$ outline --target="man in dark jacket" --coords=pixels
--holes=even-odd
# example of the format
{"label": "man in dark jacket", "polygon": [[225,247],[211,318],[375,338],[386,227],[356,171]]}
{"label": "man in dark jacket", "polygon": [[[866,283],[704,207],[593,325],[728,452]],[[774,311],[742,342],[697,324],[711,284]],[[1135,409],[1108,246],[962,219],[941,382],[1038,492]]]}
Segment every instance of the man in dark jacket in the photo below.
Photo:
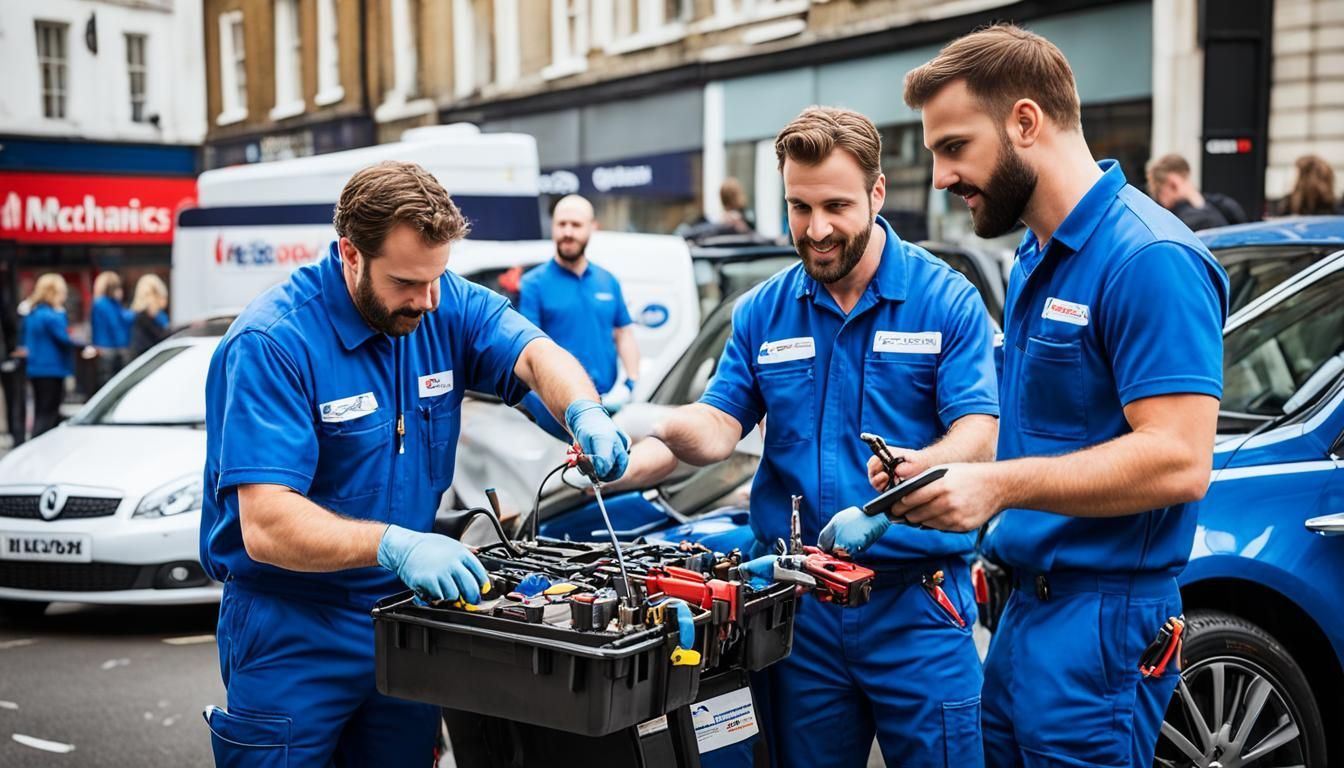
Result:
{"label": "man in dark jacket", "polygon": [[1191,170],[1187,161],[1179,154],[1168,154],[1150,161],[1147,170],[1147,182],[1149,195],[1161,205],[1171,211],[1193,231],[1246,222],[1247,217],[1241,205],[1233,198],[1216,193],[1202,194],[1191,179]]}

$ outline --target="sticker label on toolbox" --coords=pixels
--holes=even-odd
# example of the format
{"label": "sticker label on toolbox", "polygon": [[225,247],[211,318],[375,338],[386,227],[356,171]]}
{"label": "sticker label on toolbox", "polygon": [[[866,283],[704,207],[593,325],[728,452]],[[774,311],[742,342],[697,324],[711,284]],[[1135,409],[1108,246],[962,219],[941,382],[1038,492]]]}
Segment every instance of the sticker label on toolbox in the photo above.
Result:
{"label": "sticker label on toolbox", "polygon": [[758,726],[750,689],[745,687],[740,689],[691,705],[692,716],[699,752],[703,754],[740,742],[758,733]]}
{"label": "sticker label on toolbox", "polygon": [[668,722],[666,714],[658,717],[638,724],[637,729],[640,738],[644,738],[668,729]]}

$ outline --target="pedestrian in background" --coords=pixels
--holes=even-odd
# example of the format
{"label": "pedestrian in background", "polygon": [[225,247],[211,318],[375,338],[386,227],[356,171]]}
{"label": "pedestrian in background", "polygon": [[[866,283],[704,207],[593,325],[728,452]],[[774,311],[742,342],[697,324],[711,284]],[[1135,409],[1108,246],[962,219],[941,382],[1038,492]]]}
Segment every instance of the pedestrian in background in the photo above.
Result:
{"label": "pedestrian in background", "polygon": [[98,351],[98,372],[95,391],[100,388],[125,365],[130,344],[131,329],[136,313],[123,305],[123,286],[119,274],[106,270],[98,275],[94,283],[94,299],[91,310],[91,343]]}
{"label": "pedestrian in background", "polygon": [[145,274],[137,282],[131,309],[135,315],[130,333],[130,358],[135,358],[168,336],[168,329],[162,319],[163,314],[168,304],[168,291],[166,285],[157,275]]}
{"label": "pedestrian in background", "polygon": [[69,291],[63,276],[55,273],[47,273],[40,276],[28,301],[30,311],[24,323],[24,338],[27,351],[27,370],[34,396],[34,423],[32,436],[37,437],[55,426],[60,421],[59,408],[63,398],[66,378],[73,374],[72,353],[75,346],[68,334],[68,320],[64,305]]}
{"label": "pedestrian in background", "polygon": [[1241,205],[1233,198],[1217,193],[1202,194],[1191,178],[1191,167],[1182,155],[1172,153],[1150,161],[1147,170],[1147,183],[1149,195],[1162,206],[1172,212],[1193,231],[1246,222],[1247,217]]}
{"label": "pedestrian in background", "polygon": [[745,191],[739,181],[733,177],[729,177],[720,185],[720,197],[722,209],[722,216],[720,225],[725,231],[745,234],[754,231],[755,227],[754,216],[747,208],[747,201]]}
{"label": "pedestrian in background", "polygon": [[1331,166],[1320,156],[1312,154],[1299,157],[1296,161],[1297,176],[1292,189],[1288,195],[1280,201],[1276,213],[1280,215],[1329,215],[1344,212],[1334,195],[1335,174]]}

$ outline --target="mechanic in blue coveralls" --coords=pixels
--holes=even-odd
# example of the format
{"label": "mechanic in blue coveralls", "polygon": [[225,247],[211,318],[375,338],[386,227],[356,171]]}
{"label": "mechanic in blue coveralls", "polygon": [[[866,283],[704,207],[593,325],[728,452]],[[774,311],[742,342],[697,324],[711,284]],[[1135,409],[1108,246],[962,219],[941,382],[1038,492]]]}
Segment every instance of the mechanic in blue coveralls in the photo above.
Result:
{"label": "mechanic in blue coveralls", "polygon": [[437,708],[383,696],[375,688],[373,627],[368,613],[376,600],[409,587],[426,600],[478,602],[487,580],[482,564],[457,540],[430,532],[441,495],[451,483],[463,391],[477,388],[516,403],[529,386],[560,415],[603,475],[619,477],[626,461],[625,440],[596,400],[597,394],[581,366],[494,293],[446,272],[451,244],[468,233],[464,218],[435,178],[415,164],[387,162],[356,172],[340,194],[333,219],[339,238],[323,261],[302,268],[250,304],[222,340],[211,362],[207,384],[207,453],[201,535],[201,561],[224,586],[217,636],[228,708],[207,710],[217,765],[429,765],[436,742]]}
{"label": "mechanic in blue coveralls", "polygon": [[1027,227],[1011,276],[1007,299],[998,463],[954,464],[943,479],[905,499],[895,510],[921,525],[951,531],[974,531],[998,512],[985,541],[986,555],[1009,566],[1016,584],[985,661],[984,722],[987,763],[992,766],[1151,766],[1159,729],[1179,675],[1174,662],[1160,677],[1140,674],[1140,662],[1166,620],[1182,613],[1176,580],[1192,549],[1198,501],[1209,482],[1222,377],[1222,336],[1227,300],[1227,277],[1208,251],[1175,216],[1129,185],[1115,161],[1095,162],[1082,133],[1075,81],[1066,58],[1048,40],[1015,27],[999,25],[951,42],[937,57],[906,76],[905,101],[922,112],[925,145],[934,152],[934,184],[965,198],[978,236],[1003,236],[1021,220]]}
{"label": "mechanic in blue coveralls", "polygon": [[[848,110],[811,107],[782,130],[775,142],[793,239],[802,262],[775,275],[740,300],[718,370],[701,401],[678,409],[632,450],[629,480],[643,487],[684,461],[699,465],[726,459],[742,437],[764,420],[764,452],[751,490],[750,519],[759,553],[789,535],[791,495],[801,495],[802,537],[814,542],[834,512],[873,498],[865,467],[870,451],[859,434],[878,433],[926,464],[991,459],[998,425],[991,320],[975,288],[962,275],[917,246],[904,242],[878,214],[885,196],[879,133],[868,118]],[[870,603],[845,609],[804,597],[797,615],[791,656],[768,669],[769,735],[772,759],[780,766],[865,766],[875,733],[888,765],[921,766],[979,764],[981,665],[971,634],[976,609],[966,561],[975,543],[974,533],[948,533],[902,526],[889,528],[860,560],[879,571]],[[921,582],[942,570],[950,609],[939,604]],[[753,561],[748,571],[768,578],[772,557]],[[861,542],[838,537],[827,545],[858,548]]]}
{"label": "mechanic in blue coveralls", "polygon": [[[640,358],[632,322],[617,277],[587,259],[587,246],[597,226],[592,204],[580,195],[568,195],[558,202],[552,214],[552,237],[556,252],[553,259],[530,270],[523,276],[520,286],[519,311],[557,343],[576,357],[585,368],[609,409],[614,411],[629,400],[637,382]],[[525,397],[524,405],[548,432],[565,439],[563,430],[534,396]],[[618,384],[618,357],[627,377]]]}

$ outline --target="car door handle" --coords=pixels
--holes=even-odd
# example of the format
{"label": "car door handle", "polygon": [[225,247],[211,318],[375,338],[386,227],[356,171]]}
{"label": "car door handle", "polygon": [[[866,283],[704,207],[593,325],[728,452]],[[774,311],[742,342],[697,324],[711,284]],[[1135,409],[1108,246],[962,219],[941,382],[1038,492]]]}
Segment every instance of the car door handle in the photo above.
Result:
{"label": "car door handle", "polygon": [[1334,536],[1344,534],[1344,513],[1337,513],[1308,519],[1305,523],[1305,527],[1309,530],[1324,536]]}

